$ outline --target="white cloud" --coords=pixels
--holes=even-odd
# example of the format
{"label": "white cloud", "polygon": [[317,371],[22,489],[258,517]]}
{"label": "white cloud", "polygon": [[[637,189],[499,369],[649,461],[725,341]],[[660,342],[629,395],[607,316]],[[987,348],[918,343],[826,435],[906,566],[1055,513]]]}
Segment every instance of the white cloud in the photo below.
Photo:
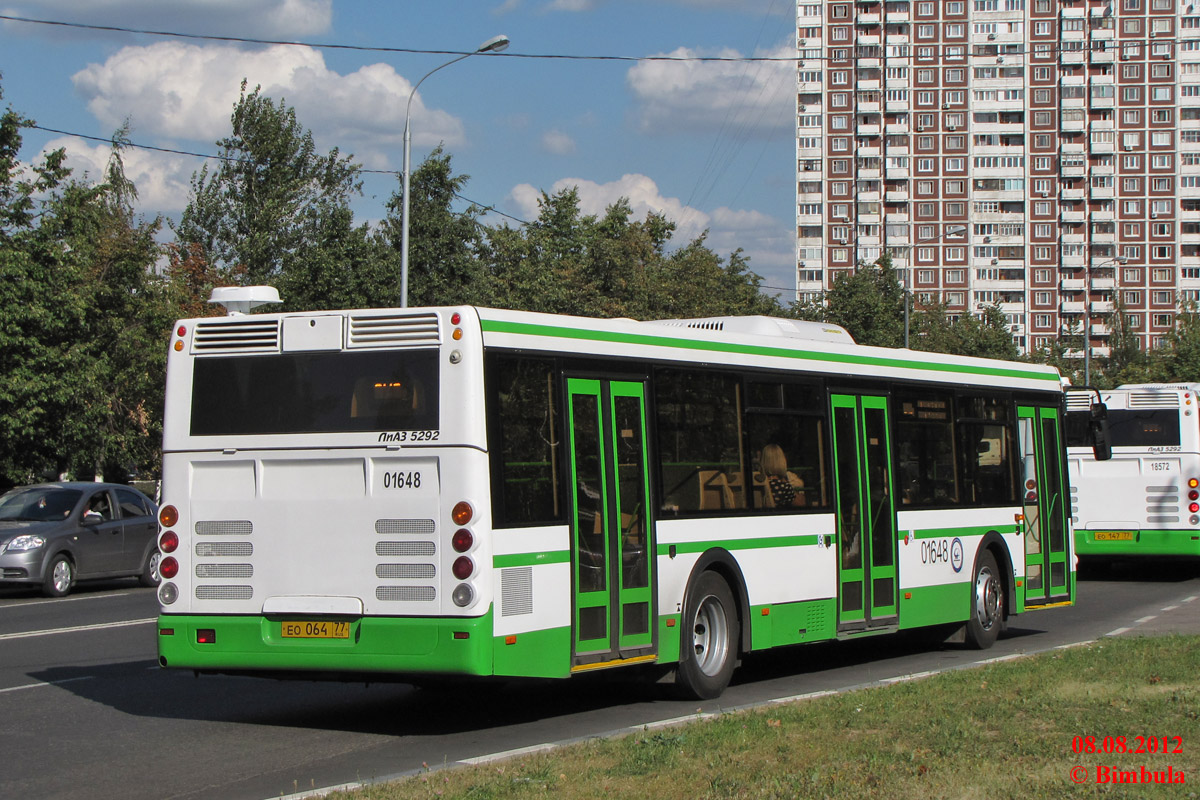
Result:
{"label": "white cloud", "polygon": [[[122,154],[125,176],[134,183],[138,192],[138,206],[153,213],[180,211],[186,206],[192,173],[200,169],[202,161],[194,157],[128,148]],[[61,148],[67,152],[67,163],[76,178],[96,182],[104,180],[111,151],[109,145],[99,144],[93,145],[75,137],[61,137],[48,142],[43,149],[43,154]]]}
{"label": "white cloud", "polygon": [[16,0],[13,12],[17,15],[71,20],[75,22],[207,34],[237,35],[251,37],[286,37],[328,32],[332,21],[332,0]]}
{"label": "white cloud", "polygon": [[541,141],[541,145],[543,150],[554,155],[568,155],[576,151],[576,144],[573,138],[566,133],[558,129],[552,129],[543,134]]}
{"label": "white cloud", "polygon": [[[791,129],[794,110],[795,67],[792,61],[642,61],[628,71],[627,81],[639,103],[637,114],[639,127],[646,133],[677,133],[685,129],[724,130],[731,136],[763,135]],[[682,47],[666,55],[676,58],[694,58],[705,56],[729,59],[743,58],[737,50],[725,49],[713,55]],[[795,59],[794,45],[784,44],[771,51],[758,53],[757,57]]]}
{"label": "white cloud", "polygon": [[552,0],[546,6],[547,10],[554,11],[578,12],[591,10],[594,4],[592,0]]}
{"label": "white cloud", "polygon": [[[344,76],[328,68],[320,51],[304,47],[276,46],[250,51],[224,46],[199,46],[169,41],[144,47],[124,47],[102,64],[92,64],[72,77],[77,89],[101,124],[115,129],[128,117],[137,130],[172,139],[200,140],[210,144],[229,133],[229,118],[243,78],[248,79],[249,86],[262,85],[263,94],[295,108],[301,125],[311,130],[322,148],[337,146],[357,157],[370,168],[397,164],[402,148],[404,112],[412,84],[387,64],[370,64]],[[417,146],[458,145],[465,140],[461,120],[443,111],[426,109],[419,94],[413,98],[413,141]]]}

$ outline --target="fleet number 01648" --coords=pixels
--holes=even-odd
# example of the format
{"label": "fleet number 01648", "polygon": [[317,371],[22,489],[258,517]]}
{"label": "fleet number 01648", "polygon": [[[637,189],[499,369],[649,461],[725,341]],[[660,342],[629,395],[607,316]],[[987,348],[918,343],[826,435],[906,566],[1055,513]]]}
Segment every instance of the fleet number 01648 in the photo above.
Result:
{"label": "fleet number 01648", "polygon": [[420,471],[392,471],[383,473],[383,487],[386,489],[420,489],[422,481],[422,475]]}

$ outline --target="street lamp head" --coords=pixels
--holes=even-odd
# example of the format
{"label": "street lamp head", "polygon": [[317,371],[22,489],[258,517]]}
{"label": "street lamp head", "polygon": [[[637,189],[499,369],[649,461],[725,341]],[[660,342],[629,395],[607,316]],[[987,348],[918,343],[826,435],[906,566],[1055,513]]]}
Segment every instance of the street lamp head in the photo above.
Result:
{"label": "street lamp head", "polygon": [[509,38],[505,35],[501,34],[493,37],[487,40],[476,49],[475,53],[499,52],[504,50],[509,46],[510,42]]}

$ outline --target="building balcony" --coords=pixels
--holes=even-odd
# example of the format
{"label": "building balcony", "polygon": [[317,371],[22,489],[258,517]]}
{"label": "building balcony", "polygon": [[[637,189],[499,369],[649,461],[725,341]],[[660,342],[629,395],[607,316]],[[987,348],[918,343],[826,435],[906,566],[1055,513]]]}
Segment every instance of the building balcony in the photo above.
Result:
{"label": "building balcony", "polygon": [[[894,190],[888,190],[885,194],[885,202],[893,203],[898,202],[907,202],[911,196],[907,189],[896,189]],[[888,177],[894,177],[890,172]],[[893,215],[888,215],[890,220]]]}
{"label": "building balcony", "polygon": [[1108,63],[1114,63],[1116,59],[1116,50],[1112,48],[1102,50],[1095,50],[1089,51],[1090,62],[1093,64]]}
{"label": "building balcony", "polygon": [[1086,304],[1080,300],[1076,302],[1062,302],[1061,313],[1068,314],[1083,314],[1086,310]]}
{"label": "building balcony", "polygon": [[[1082,278],[1063,278],[1061,281],[1061,292],[1075,292],[1082,293],[1086,288],[1086,281]],[[1084,302],[1080,301],[1079,304],[1082,306]]]}
{"label": "building balcony", "polygon": [[[1086,175],[1086,167],[1082,164],[1076,165],[1061,165],[1059,171],[1060,177],[1067,178],[1084,178]],[[1079,197],[1083,197],[1080,193]]]}
{"label": "building balcony", "polygon": [[1085,190],[1082,188],[1063,188],[1060,192],[1062,199],[1067,200],[1085,200],[1086,198]]}
{"label": "building balcony", "polygon": [[1094,210],[1091,212],[1091,218],[1093,221],[1100,222],[1115,221],[1115,211],[1111,210]]}
{"label": "building balcony", "polygon": [[[1059,53],[1059,60],[1061,64],[1076,65],[1081,65],[1085,63],[1086,59],[1085,51],[1081,50],[1064,50]],[[1068,38],[1065,34],[1062,37],[1064,40]]]}
{"label": "building balcony", "polygon": [[1115,198],[1116,195],[1114,186],[1103,186],[1099,187],[1095,186],[1089,186],[1089,197],[1092,199],[1110,199]]}
{"label": "building balcony", "polygon": [[1115,108],[1115,97],[1108,97],[1102,96],[1100,97],[1090,97],[1088,104],[1090,109],[1111,109]]}
{"label": "building balcony", "polygon": [[[878,79],[859,79],[856,84],[856,89],[859,91],[879,91],[881,87],[881,81]],[[878,58],[874,60],[878,63]]]}

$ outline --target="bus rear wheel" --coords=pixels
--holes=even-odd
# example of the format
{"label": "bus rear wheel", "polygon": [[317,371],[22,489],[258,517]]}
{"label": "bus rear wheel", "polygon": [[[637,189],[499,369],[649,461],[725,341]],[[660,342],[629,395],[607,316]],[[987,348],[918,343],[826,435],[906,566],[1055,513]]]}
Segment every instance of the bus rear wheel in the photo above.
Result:
{"label": "bus rear wheel", "polygon": [[714,572],[707,571],[700,574],[689,591],[684,615],[680,659],[677,676],[677,687],[684,696],[696,699],[710,699],[719,696],[728,685],[737,662],[740,627],[733,595],[726,582]]}
{"label": "bus rear wheel", "polygon": [[999,572],[996,560],[991,551],[985,550],[977,556],[971,590],[971,610],[967,625],[966,638],[969,645],[977,649],[988,649],[995,643],[1004,625],[1004,588],[1003,579]]}

